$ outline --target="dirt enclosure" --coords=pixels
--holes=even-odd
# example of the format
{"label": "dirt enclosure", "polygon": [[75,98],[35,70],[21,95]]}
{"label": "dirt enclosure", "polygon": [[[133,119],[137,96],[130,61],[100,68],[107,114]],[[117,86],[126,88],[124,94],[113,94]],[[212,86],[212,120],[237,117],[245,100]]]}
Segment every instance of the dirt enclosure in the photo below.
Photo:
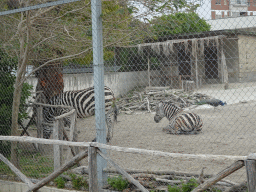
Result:
{"label": "dirt enclosure", "polygon": [[[195,154],[233,155],[247,156],[249,154],[255,152],[255,146],[256,142],[255,137],[256,134],[255,129],[255,106],[256,102],[241,103],[223,106],[216,109],[211,108],[203,109],[197,109],[189,110],[198,114],[202,117],[204,125],[202,133],[195,135],[173,135],[165,133],[161,130],[169,123],[165,117],[159,124],[155,123],[153,119],[155,113],[141,112],[135,112],[129,115],[122,113],[118,116],[118,123],[115,125],[113,138],[110,143],[112,145],[126,147],[155,150],[174,153]],[[156,171],[160,170],[167,171],[177,171],[184,172],[199,173],[203,167],[206,167],[205,174],[215,174],[232,164],[234,162],[229,160],[218,161],[214,160],[210,161],[195,159],[188,160],[184,159],[175,159],[164,157],[124,153],[112,151],[108,151],[109,156],[119,165],[126,169],[138,169],[148,171]],[[95,133],[94,126],[94,117],[90,117],[82,120],[80,118],[77,123],[79,134],[79,141],[91,141],[94,137]],[[227,179],[240,183],[246,179],[245,169],[244,168],[230,175]]]}

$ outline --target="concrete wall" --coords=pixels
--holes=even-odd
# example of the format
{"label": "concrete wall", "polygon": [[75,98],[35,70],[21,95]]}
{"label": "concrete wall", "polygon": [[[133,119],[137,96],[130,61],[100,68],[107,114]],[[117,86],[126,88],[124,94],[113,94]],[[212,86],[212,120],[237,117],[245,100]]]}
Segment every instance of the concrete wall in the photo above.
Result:
{"label": "concrete wall", "polygon": [[238,43],[239,53],[239,71],[240,69],[239,77],[239,81],[242,82],[256,81],[256,62],[255,64],[256,56],[256,38],[255,36],[251,36],[239,35]]}
{"label": "concrete wall", "polygon": [[225,57],[226,59],[226,63],[228,71],[228,79],[230,83],[238,82],[239,80],[239,54],[238,43],[238,39],[234,38],[235,39],[230,38],[232,39],[224,39],[224,45],[223,45]]}
{"label": "concrete wall", "polygon": [[[135,87],[142,86],[148,86],[148,75],[147,71],[141,71],[137,72],[121,72],[105,73],[104,79],[105,85],[109,87],[113,90],[116,97],[119,97],[125,94],[129,91]],[[64,74],[64,91],[75,90],[79,90],[94,86],[93,75],[92,73],[82,73],[78,74]],[[35,88],[37,84],[37,78],[33,77],[32,77],[27,80],[29,84],[33,85],[35,92]]]}

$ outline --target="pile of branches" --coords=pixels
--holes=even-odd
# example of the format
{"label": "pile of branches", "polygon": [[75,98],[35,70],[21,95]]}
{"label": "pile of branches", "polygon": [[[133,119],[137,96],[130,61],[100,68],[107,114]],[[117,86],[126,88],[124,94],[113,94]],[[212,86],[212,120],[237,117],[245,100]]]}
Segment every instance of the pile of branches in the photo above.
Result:
{"label": "pile of branches", "polygon": [[[131,175],[135,179],[139,181],[143,186],[149,190],[160,191],[168,191],[168,186],[174,186],[185,185],[191,182],[198,185],[190,187],[194,187],[205,182],[205,181],[214,177],[216,175],[205,174],[203,173],[204,167],[199,174],[195,173],[182,172],[172,171],[149,171],[141,170],[125,169],[125,171]],[[238,183],[229,180],[223,179],[213,185],[209,187],[207,191],[222,191],[226,192],[241,191],[247,191],[247,182],[245,181]],[[88,178],[88,166],[80,166],[82,167],[75,168],[70,171],[75,174],[82,175]],[[108,177],[112,178],[113,177],[117,177],[120,175],[119,172],[114,169],[109,168],[104,171],[108,173]],[[141,191],[135,186],[129,184],[128,189],[124,190],[126,192],[134,192]],[[107,189],[111,190],[111,186],[107,186]]]}
{"label": "pile of branches", "polygon": [[190,93],[180,89],[156,88],[151,87],[140,91],[133,91],[129,93],[124,97],[120,98],[117,103],[121,112],[123,112],[127,114],[131,114],[135,111],[146,111],[150,112],[155,110],[155,106],[160,102],[158,101],[167,101],[172,103],[179,107],[184,108],[190,107],[194,105],[198,102],[203,99],[210,99],[210,97],[204,94],[198,93]]}

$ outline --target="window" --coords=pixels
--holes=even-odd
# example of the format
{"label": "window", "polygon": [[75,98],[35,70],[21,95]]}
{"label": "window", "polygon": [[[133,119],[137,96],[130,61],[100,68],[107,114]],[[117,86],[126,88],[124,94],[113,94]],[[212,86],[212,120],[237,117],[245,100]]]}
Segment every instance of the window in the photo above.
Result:
{"label": "window", "polygon": [[254,4],[252,5],[256,7],[256,0],[253,0],[252,4]]}
{"label": "window", "polygon": [[227,0],[224,0],[224,5],[227,5]]}
{"label": "window", "polygon": [[246,0],[231,0],[230,3],[233,4],[243,5],[247,5],[248,3],[248,1]]}
{"label": "window", "polygon": [[216,4],[221,4],[221,0],[216,0]]}

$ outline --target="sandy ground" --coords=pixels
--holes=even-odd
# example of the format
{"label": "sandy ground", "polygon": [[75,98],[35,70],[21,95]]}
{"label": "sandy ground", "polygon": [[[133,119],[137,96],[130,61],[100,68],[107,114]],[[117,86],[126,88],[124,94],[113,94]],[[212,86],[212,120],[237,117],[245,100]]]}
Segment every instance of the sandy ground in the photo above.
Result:
{"label": "sandy ground", "polygon": [[[153,119],[155,113],[141,112],[135,112],[130,115],[122,113],[118,116],[118,122],[115,126],[114,132],[114,136],[110,143],[111,145],[144,149],[157,150],[166,152],[190,154],[205,154],[246,156],[251,153],[255,152],[256,137],[255,125],[256,121],[255,114],[256,109],[254,99],[254,88],[241,88],[237,87],[228,91],[219,89],[211,90],[204,89],[199,91],[216,96],[219,94],[227,101],[228,105],[214,109],[210,106],[206,105],[191,110],[201,116],[204,124],[202,133],[195,135],[171,135],[161,131],[168,123],[167,119],[163,119],[159,124],[155,123]],[[209,174],[215,174],[232,164],[234,162],[229,160],[223,161],[190,160],[180,159],[173,159],[164,157],[150,156],[109,151],[108,154],[113,160],[123,168],[132,169],[153,170],[151,171],[163,170],[200,173],[202,167],[206,167],[205,172]],[[94,128],[94,116],[83,120],[78,120],[77,125],[79,132],[79,141],[91,141],[94,137],[95,133]],[[244,168],[231,175],[228,179],[238,182],[246,180],[245,170]],[[247,89],[247,95],[243,93]],[[239,99],[241,92],[243,95]],[[222,94],[227,92],[227,95]]]}
{"label": "sandy ground", "polygon": [[[129,114],[121,113],[118,117],[118,121],[114,129],[114,136],[109,145],[155,150],[166,152],[189,154],[205,154],[246,156],[251,153],[255,153],[256,139],[255,140],[256,132],[256,114],[256,93],[255,84],[232,84],[228,90],[224,90],[222,85],[212,85],[196,91],[207,94],[227,102],[228,105],[215,109],[208,105],[204,105],[191,110],[201,116],[204,124],[202,133],[195,135],[175,135],[167,134],[161,130],[168,125],[168,121],[165,117],[158,125],[153,119],[155,112],[150,113],[143,111],[139,111]],[[187,159],[175,159],[164,157],[122,153],[123,152],[108,151],[109,157],[122,167],[128,169],[137,169],[151,171],[163,170],[168,171],[177,171],[184,172],[199,173],[203,167],[206,167],[205,173],[210,174],[215,174],[232,164],[234,161],[227,160],[219,161],[215,160],[209,161],[197,159],[185,160]],[[91,141],[95,135],[95,117],[91,117],[84,119],[78,119],[77,124],[77,128],[79,132],[78,137],[78,141]],[[243,168],[226,178],[239,183],[246,180],[245,168]],[[82,164],[87,165],[86,160]]]}

